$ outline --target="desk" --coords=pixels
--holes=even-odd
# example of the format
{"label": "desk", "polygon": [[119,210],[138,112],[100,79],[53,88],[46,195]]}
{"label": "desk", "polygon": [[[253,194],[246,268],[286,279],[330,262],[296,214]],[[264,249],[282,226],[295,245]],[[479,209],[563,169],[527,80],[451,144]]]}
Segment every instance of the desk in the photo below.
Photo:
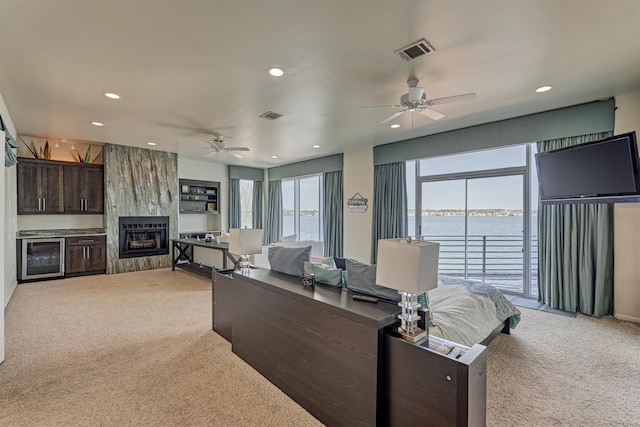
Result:
{"label": "desk", "polygon": [[[175,266],[188,270],[210,277],[214,267],[200,266],[194,267],[193,262],[193,248],[194,246],[218,250],[223,253],[223,269],[227,270],[227,259],[231,260],[235,266],[237,261],[228,250],[228,243],[217,243],[213,241],[207,242],[203,240],[191,239],[171,239],[173,251],[172,260],[172,270],[175,271]],[[186,263],[180,263],[180,261],[186,261]]]}

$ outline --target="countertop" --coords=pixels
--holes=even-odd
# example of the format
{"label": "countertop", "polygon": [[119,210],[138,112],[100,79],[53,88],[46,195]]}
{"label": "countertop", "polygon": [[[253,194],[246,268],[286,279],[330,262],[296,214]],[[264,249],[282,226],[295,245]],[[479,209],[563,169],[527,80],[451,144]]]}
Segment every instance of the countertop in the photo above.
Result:
{"label": "countertop", "polygon": [[27,238],[47,238],[68,237],[92,235],[105,235],[106,233],[104,229],[100,228],[90,228],[86,229],[62,229],[40,230],[23,230],[16,233],[18,239]]}

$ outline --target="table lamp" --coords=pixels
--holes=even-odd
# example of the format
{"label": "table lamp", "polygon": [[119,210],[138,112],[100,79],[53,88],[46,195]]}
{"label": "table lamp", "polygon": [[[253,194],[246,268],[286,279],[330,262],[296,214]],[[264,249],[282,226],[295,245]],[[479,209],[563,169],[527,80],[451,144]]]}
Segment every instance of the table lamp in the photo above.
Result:
{"label": "table lamp", "polygon": [[426,337],[428,333],[418,327],[419,314],[418,310],[421,306],[417,301],[417,296],[437,287],[438,275],[439,243],[408,239],[386,239],[378,241],[378,251],[376,271],[376,284],[398,290],[401,296],[401,302],[397,304],[402,308],[402,313],[398,316],[401,321],[401,325],[398,330],[404,339],[411,342],[416,342]]}
{"label": "table lamp", "polygon": [[229,230],[229,252],[239,255],[239,261],[237,264],[243,273],[247,273],[250,267],[249,255],[258,254],[262,252],[263,229],[258,229],[248,228],[244,228],[233,228]]}

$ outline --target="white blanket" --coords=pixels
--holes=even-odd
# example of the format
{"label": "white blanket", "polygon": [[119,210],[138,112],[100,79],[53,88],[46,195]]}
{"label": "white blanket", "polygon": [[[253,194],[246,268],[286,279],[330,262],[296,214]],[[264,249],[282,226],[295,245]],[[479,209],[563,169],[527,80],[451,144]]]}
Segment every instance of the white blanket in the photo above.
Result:
{"label": "white blanket", "polygon": [[442,338],[468,346],[481,342],[502,322],[497,319],[495,304],[492,300],[483,296],[469,292],[464,285],[450,284],[452,285],[441,285],[429,292],[429,302],[433,315],[435,326],[430,326],[429,333]]}

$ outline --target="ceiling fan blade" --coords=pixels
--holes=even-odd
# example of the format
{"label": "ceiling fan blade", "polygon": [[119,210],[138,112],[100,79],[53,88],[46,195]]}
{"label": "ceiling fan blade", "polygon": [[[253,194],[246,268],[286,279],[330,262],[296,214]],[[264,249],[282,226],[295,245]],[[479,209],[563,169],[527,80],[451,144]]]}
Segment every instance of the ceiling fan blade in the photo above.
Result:
{"label": "ceiling fan blade", "polygon": [[468,101],[476,100],[477,96],[475,93],[467,93],[469,94],[464,94],[446,97],[434,99],[428,101],[428,105],[439,105],[449,103]]}
{"label": "ceiling fan blade", "polygon": [[383,120],[378,123],[382,124],[388,122],[403,114],[403,113],[407,111],[407,109],[400,111],[395,113]]}
{"label": "ceiling fan blade", "polygon": [[250,148],[246,147],[226,147],[225,150],[228,151],[250,151]]}
{"label": "ceiling fan blade", "polygon": [[428,117],[433,120],[439,120],[445,117],[445,115],[433,109],[429,108],[426,108],[419,110],[420,113]]}
{"label": "ceiling fan blade", "polygon": [[237,158],[242,159],[244,158],[244,156],[240,154],[235,152],[231,152],[230,154],[231,154]]}
{"label": "ceiling fan blade", "polygon": [[204,157],[208,157],[213,156],[213,155],[219,153],[217,152],[219,151],[213,150],[211,151],[204,156]]}
{"label": "ceiling fan blade", "polygon": [[404,106],[402,105],[383,105],[381,106],[376,106],[360,107],[357,109],[368,109],[385,108],[399,108]]}

